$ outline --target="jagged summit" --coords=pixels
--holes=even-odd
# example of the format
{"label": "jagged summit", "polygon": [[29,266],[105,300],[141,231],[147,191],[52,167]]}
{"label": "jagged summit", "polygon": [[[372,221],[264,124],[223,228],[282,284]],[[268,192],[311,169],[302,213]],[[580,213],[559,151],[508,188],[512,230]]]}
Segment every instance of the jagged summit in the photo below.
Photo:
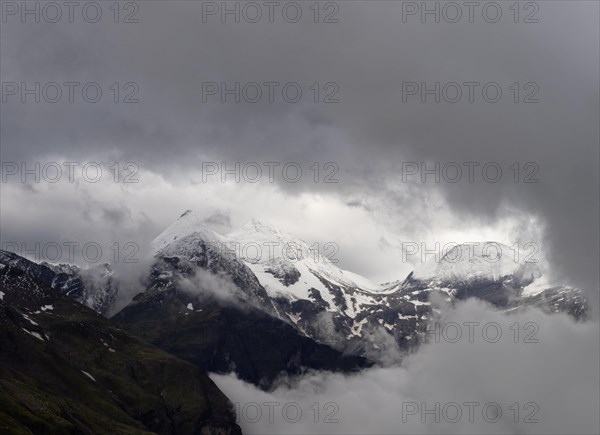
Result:
{"label": "jagged summit", "polygon": [[207,242],[216,244],[224,242],[224,237],[209,228],[200,217],[195,214],[192,210],[187,210],[172,224],[153,240],[152,245],[154,253],[156,254],[174,243],[190,243],[194,240],[203,240]]}
{"label": "jagged summit", "polygon": [[283,232],[274,226],[262,222],[254,218],[245,223],[242,227],[225,236],[214,231],[206,224],[205,220],[201,218],[192,210],[186,210],[168,227],[159,235],[154,239],[152,243],[155,253],[157,253],[162,249],[174,242],[177,242],[189,236],[193,235],[197,238],[203,239],[207,242],[213,242],[226,243],[231,239],[245,239],[250,237],[255,238],[259,235],[270,238],[285,237]]}
{"label": "jagged summit", "polygon": [[285,239],[297,241],[301,241],[300,240],[274,226],[274,225],[263,222],[255,218],[252,218],[239,228],[226,235],[230,239],[243,239],[260,237],[261,238],[268,238],[274,240],[281,239]]}

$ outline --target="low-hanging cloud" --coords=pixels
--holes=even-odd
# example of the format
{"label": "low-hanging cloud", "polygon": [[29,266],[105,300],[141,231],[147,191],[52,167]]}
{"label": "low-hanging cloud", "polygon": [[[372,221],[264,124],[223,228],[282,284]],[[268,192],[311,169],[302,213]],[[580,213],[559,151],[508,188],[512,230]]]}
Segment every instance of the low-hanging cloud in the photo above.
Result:
{"label": "low-hanging cloud", "polygon": [[197,268],[191,277],[181,277],[178,284],[182,291],[197,297],[200,301],[212,300],[216,300],[221,303],[230,304],[243,308],[244,304],[241,302],[248,298],[225,273],[214,273],[205,269]]}
{"label": "low-hanging cloud", "polygon": [[470,299],[445,314],[444,325],[463,325],[462,338],[456,341],[456,330],[441,332],[438,341],[433,334],[431,340],[403,362],[401,366],[369,369],[353,375],[314,372],[297,379],[287,379],[271,391],[263,391],[230,375],[214,375],[210,376],[236,405],[239,423],[246,434],[293,434],[326,433],[357,434],[378,432],[382,434],[417,433],[486,433],[490,434],[511,433],[598,433],[600,426],[597,410],[600,406],[599,335],[598,324],[589,322],[578,323],[562,313],[550,315],[533,309],[507,316],[498,313],[482,302]]}

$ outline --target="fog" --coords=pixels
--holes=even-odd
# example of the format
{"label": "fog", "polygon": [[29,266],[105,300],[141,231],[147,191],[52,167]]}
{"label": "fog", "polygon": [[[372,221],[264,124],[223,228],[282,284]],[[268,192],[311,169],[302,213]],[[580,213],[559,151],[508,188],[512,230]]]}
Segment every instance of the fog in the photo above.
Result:
{"label": "fog", "polygon": [[598,412],[600,405],[599,332],[597,323],[577,323],[567,316],[560,314],[547,315],[535,309],[511,315],[502,315],[477,300],[469,300],[444,313],[444,325],[461,325],[461,338],[456,334],[457,328],[446,327],[438,336],[432,334],[428,343],[404,360],[400,366],[370,369],[351,375],[313,372],[294,379],[283,378],[272,391],[265,392],[230,375],[210,375],[236,406],[239,423],[246,434],[316,434],[329,433],[352,434],[376,433],[387,434],[441,433],[532,434],[596,433],[600,430]]}

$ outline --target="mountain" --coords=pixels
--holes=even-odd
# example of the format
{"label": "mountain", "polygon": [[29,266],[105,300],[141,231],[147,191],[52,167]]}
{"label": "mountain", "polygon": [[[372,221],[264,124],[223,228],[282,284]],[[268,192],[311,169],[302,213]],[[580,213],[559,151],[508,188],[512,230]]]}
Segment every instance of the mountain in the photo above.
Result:
{"label": "mountain", "polygon": [[[449,251],[439,260],[423,265],[403,280],[385,284],[376,284],[361,276],[339,268],[305,242],[270,225],[253,220],[226,236],[215,233],[193,212],[187,211],[153,241],[155,261],[145,294],[137,296],[132,304],[114,318],[156,344],[209,370],[223,371],[228,365],[242,372],[246,379],[258,384],[268,384],[279,369],[297,372],[308,361],[286,370],[286,355],[272,358],[279,362],[265,372],[243,357],[242,351],[228,347],[233,342],[245,346],[251,354],[262,337],[271,346],[283,349],[289,342],[270,335],[274,327],[264,324],[280,320],[278,329],[289,331],[290,325],[300,337],[306,337],[344,353],[362,356],[381,363],[391,348],[406,350],[418,344],[429,322],[437,316],[436,301],[450,304],[472,297],[487,301],[501,311],[509,312],[533,305],[549,312],[565,311],[577,318],[585,318],[587,303],[582,292],[574,288],[547,283],[537,264],[525,261],[526,256],[504,245],[492,243],[503,255],[482,246],[458,245]],[[197,336],[201,332],[212,338],[200,344]],[[243,331],[237,324],[246,325],[247,337],[239,338]],[[221,325],[220,333],[211,333],[214,323]],[[177,337],[181,331],[186,331],[191,337]],[[207,358],[207,351],[213,352],[216,359]],[[350,366],[342,364],[344,371]],[[197,346],[204,351],[194,351]]]}
{"label": "mountain", "polygon": [[[151,276],[158,279],[149,288],[163,287],[174,282],[172,275],[173,269],[189,276],[199,269],[207,270],[215,274],[226,275],[241,292],[238,295],[243,297],[248,303],[254,306],[259,306],[270,312],[272,307],[267,293],[251,270],[233,253],[228,250],[226,245],[227,239],[211,230],[194,214],[189,210],[183,214],[169,227],[152,242],[155,258],[167,260],[161,264],[167,267],[163,274],[157,274],[154,269]],[[158,270],[162,269],[159,264]]]}
{"label": "mountain", "polygon": [[[194,212],[186,211],[153,241],[154,262],[146,278],[145,289],[111,319],[114,324],[205,371],[221,373],[235,372],[240,378],[266,389],[272,388],[280,376],[299,374],[310,369],[350,372],[375,364],[393,364],[421,342],[429,325],[440,313],[439,307],[473,297],[487,301],[502,312],[508,313],[534,306],[549,312],[566,312],[578,319],[586,318],[587,302],[580,289],[548,282],[537,264],[527,262],[524,255],[500,244],[492,244],[504,253],[499,259],[495,251],[467,245],[457,245],[441,258],[421,266],[404,279],[384,284],[376,284],[359,275],[339,268],[307,243],[270,225],[253,220],[228,235],[216,234]],[[33,280],[82,302],[105,314],[117,294],[118,287],[110,272],[96,274],[105,280],[86,281],[84,270],[69,266],[37,265],[12,254],[0,252],[3,263],[26,271]]]}
{"label": "mountain", "polygon": [[[449,303],[474,297],[487,301],[503,312],[534,306],[550,312],[565,311],[577,318],[585,318],[587,303],[582,291],[574,288],[548,283],[536,263],[528,262],[525,254],[498,243],[464,244],[453,247],[439,260],[432,259],[420,267],[403,280],[385,284],[376,284],[361,276],[341,269],[324,257],[311,249],[308,244],[271,226],[253,220],[227,236],[227,242],[232,245],[266,290],[280,317],[294,325],[304,334],[320,341],[328,342],[338,348],[378,360],[382,347],[390,344],[385,335],[393,336],[395,342],[402,350],[418,344],[421,333],[436,314],[434,300],[438,297],[443,301]],[[249,249],[258,245],[263,249]]]}
{"label": "mountain", "polygon": [[433,261],[426,263],[408,276],[398,288],[405,292],[410,291],[417,295],[429,295],[433,292],[445,293],[450,302],[474,297],[486,301],[504,312],[535,306],[548,312],[566,312],[578,319],[586,318],[587,302],[583,292],[575,288],[555,283],[550,283],[540,269],[537,263],[527,261],[524,253],[497,242],[486,242],[478,245],[466,244],[458,245],[449,250],[438,262]]}
{"label": "mountain", "polygon": [[52,264],[44,262],[39,264],[29,261],[18,255],[7,251],[0,250],[0,261],[6,265],[12,265],[26,271],[29,276],[46,286],[56,290],[87,306],[102,315],[107,315],[115,305],[118,292],[118,287],[114,272],[109,264],[105,263],[86,269],[82,269],[74,265],[66,264]]}
{"label": "mountain", "polygon": [[45,433],[60,434],[107,433],[138,434],[203,434],[207,433],[240,434],[231,403],[201,369],[140,340],[118,328],[107,319],[47,284],[51,267],[38,265],[18,256],[0,251],[0,399],[0,432],[15,434]]}
{"label": "mountain", "polygon": [[146,291],[136,296],[130,304],[112,318],[113,321],[167,351],[208,371],[222,373],[234,372],[242,379],[268,389],[281,375],[294,375],[310,369],[349,372],[369,366],[370,362],[359,356],[345,355],[325,344],[306,336],[276,314],[276,306],[250,268],[241,260],[225,248],[226,239],[212,232],[192,213],[184,213],[175,223],[154,240],[155,261],[148,279]]}

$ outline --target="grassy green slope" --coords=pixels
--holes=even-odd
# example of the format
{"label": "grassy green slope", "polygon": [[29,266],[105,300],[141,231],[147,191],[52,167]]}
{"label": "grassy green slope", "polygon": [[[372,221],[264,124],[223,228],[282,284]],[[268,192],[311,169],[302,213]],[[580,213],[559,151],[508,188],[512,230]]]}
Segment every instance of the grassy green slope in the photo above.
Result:
{"label": "grassy green slope", "polygon": [[[217,430],[221,433],[240,433],[229,401],[199,367],[177,358],[124,332],[91,310],[31,280],[24,271],[16,267],[5,267],[0,270],[0,287],[3,294],[0,304],[0,433],[87,434],[146,434],[150,433],[179,434],[210,433]],[[51,309],[41,310],[51,305]]]}

